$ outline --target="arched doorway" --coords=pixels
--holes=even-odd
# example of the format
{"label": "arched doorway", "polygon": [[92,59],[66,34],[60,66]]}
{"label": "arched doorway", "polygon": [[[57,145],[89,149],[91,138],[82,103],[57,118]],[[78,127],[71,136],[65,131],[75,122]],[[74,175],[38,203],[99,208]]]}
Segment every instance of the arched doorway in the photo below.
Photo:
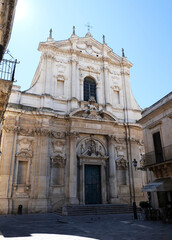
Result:
{"label": "arched doorway", "polygon": [[91,138],[87,137],[89,138],[85,138],[78,144],[77,149],[78,164],[79,168],[78,174],[79,178],[79,186],[78,184],[79,190],[79,198],[80,204],[99,204],[103,203],[103,204],[107,203],[107,193],[106,184],[107,186],[106,179],[107,179],[106,174],[107,161],[108,161],[107,151],[104,145],[96,138],[91,137]]}

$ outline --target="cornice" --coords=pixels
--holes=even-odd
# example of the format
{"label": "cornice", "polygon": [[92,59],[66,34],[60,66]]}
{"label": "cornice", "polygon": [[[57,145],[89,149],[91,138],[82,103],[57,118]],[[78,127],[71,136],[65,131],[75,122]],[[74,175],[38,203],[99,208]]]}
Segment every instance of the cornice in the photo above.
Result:
{"label": "cornice", "polygon": [[147,126],[147,128],[151,129],[156,127],[157,126],[162,124],[162,121],[160,120],[157,121],[152,123]]}
{"label": "cornice", "polygon": [[[116,54],[112,52],[112,59],[110,56],[104,57],[102,53],[97,54],[101,56],[97,56],[99,57],[89,54],[85,54],[76,49],[60,49],[59,46],[53,45],[45,44],[41,43],[43,44],[40,49],[40,46],[39,49],[41,51],[47,50],[51,50],[52,53],[46,53],[47,55],[47,57],[49,57],[53,59],[55,57],[55,53],[67,54],[70,58],[72,54],[76,54],[76,56],[85,58],[93,60],[97,62],[106,62],[113,65],[121,66],[121,58]],[[131,67],[132,65],[129,61],[123,63],[123,66]]]}

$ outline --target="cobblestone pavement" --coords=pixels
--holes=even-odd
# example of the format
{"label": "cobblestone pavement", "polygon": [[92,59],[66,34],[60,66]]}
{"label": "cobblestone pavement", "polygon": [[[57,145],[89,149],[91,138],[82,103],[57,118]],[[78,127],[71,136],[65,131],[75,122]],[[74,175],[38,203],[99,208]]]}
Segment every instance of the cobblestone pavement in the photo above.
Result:
{"label": "cobblestone pavement", "polygon": [[101,215],[87,216],[76,216],[70,217],[68,216],[64,217],[53,213],[51,214],[20,215],[15,216],[13,215],[4,216],[0,216],[0,239],[23,240],[36,240],[34,239],[43,240],[45,239],[56,240],[54,239],[63,240],[117,240],[115,239],[124,240],[172,240],[172,224],[164,224],[159,221],[154,221],[134,220],[132,214]]}

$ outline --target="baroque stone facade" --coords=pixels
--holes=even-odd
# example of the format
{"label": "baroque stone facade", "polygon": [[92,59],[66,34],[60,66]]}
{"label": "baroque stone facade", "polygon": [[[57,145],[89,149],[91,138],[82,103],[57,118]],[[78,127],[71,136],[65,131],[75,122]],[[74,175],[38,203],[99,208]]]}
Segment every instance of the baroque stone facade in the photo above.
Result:
{"label": "baroque stone facade", "polygon": [[144,198],[141,188],[144,182],[143,172],[133,170],[131,161],[135,158],[140,159],[140,154],[144,154],[141,126],[135,122],[140,118],[141,110],[133,97],[130,86],[130,69],[133,65],[124,57],[119,57],[106,45],[105,38],[102,44],[95,40],[89,32],[85,37],[81,38],[76,35],[75,30],[69,40],[59,41],[54,41],[51,31],[48,40],[39,44],[39,49],[42,53],[41,58],[30,88],[24,92],[20,92],[20,87],[14,85],[2,129],[1,147],[2,151],[0,170],[0,213],[15,213],[21,204],[25,213],[37,212],[56,211],[63,206],[75,204],[92,204],[131,203],[133,199],[132,177],[134,177],[137,203]]}

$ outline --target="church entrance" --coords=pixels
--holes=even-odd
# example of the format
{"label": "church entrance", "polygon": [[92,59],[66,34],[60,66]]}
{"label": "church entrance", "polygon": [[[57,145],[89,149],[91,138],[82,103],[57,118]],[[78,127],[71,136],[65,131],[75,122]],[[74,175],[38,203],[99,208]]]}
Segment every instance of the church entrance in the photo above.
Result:
{"label": "church entrance", "polygon": [[101,166],[97,165],[85,165],[85,204],[101,204]]}

